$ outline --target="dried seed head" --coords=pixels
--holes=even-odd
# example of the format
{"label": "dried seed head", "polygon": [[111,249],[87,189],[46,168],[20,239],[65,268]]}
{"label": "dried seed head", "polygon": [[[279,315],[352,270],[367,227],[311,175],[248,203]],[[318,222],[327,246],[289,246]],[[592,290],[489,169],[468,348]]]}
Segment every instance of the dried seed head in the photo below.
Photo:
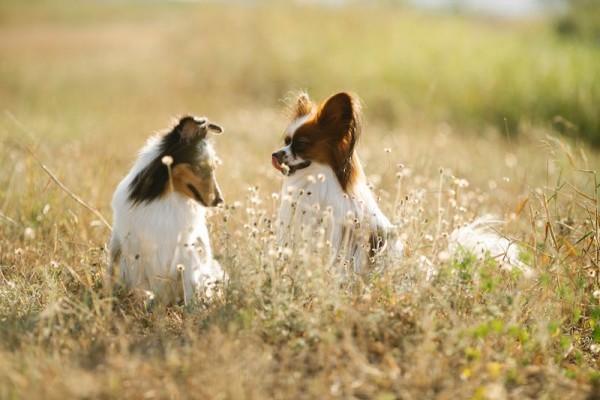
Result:
{"label": "dried seed head", "polygon": [[169,166],[171,166],[173,163],[173,158],[171,157],[172,156],[166,155],[162,157],[161,161],[164,165]]}
{"label": "dried seed head", "polygon": [[24,231],[24,238],[27,240],[31,240],[35,239],[35,232],[33,228],[29,227],[27,227]]}

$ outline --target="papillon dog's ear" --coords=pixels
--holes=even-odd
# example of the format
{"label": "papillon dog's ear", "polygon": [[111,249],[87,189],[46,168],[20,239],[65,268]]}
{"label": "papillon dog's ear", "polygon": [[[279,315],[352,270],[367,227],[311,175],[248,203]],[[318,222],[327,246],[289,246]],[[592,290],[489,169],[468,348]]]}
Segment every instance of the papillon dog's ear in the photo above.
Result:
{"label": "papillon dog's ear", "polygon": [[355,146],[359,138],[361,129],[360,112],[360,104],[357,98],[347,93],[343,92],[334,95],[327,99],[319,108],[316,118],[320,133],[329,143],[330,163],[342,187],[346,191],[356,179],[360,172],[360,168],[358,164],[353,162]]}
{"label": "papillon dog's ear", "polygon": [[294,110],[293,108],[295,118],[299,118],[309,114],[312,110],[313,104],[306,92],[301,92],[298,96],[294,104]]}
{"label": "papillon dog's ear", "polygon": [[357,98],[345,92],[341,92],[330,97],[320,106],[317,116],[317,123],[330,135],[337,140],[341,140],[349,136],[353,145],[356,140],[360,129],[360,104]]}

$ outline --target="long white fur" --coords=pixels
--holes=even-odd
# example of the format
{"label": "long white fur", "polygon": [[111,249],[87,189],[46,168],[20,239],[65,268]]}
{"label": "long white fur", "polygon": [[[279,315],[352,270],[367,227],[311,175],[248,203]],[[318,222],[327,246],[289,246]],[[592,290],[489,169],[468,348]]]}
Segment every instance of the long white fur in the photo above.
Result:
{"label": "long white fur", "polygon": [[461,252],[465,251],[474,255],[479,259],[490,257],[496,260],[502,269],[510,271],[514,269],[520,270],[527,277],[531,277],[533,273],[532,269],[520,260],[520,251],[518,245],[503,237],[494,231],[494,227],[503,222],[490,215],[486,215],[479,218],[463,227],[455,229],[449,236],[448,253],[453,258],[457,258],[461,256]]}
{"label": "long white fur", "polygon": [[278,222],[279,241],[283,243],[298,240],[301,228],[309,232],[318,225],[321,218],[325,218],[326,239],[334,249],[332,256],[339,256],[346,259],[353,260],[353,268],[355,272],[360,272],[366,261],[368,250],[357,243],[359,232],[353,232],[353,226],[357,220],[365,225],[365,232],[375,230],[379,227],[390,229],[392,225],[385,215],[380,210],[366,182],[358,182],[353,195],[347,195],[343,190],[334,172],[329,166],[314,162],[308,167],[297,171],[292,175],[285,178],[282,190]]}
{"label": "long white fur", "polygon": [[[151,137],[141,151],[135,164],[118,186],[113,196],[112,203],[114,219],[113,234],[110,245],[111,253],[120,251],[118,261],[121,281],[129,288],[149,291],[162,301],[169,302],[179,300],[182,285],[184,300],[187,304],[200,289],[210,296],[216,282],[224,279],[225,275],[219,264],[213,258],[205,216],[205,208],[197,202],[176,192],[172,192],[148,203],[132,204],[128,197],[130,184],[137,174],[159,155],[160,137]],[[201,145],[207,147],[201,150],[213,154],[209,143],[203,140]],[[183,271],[179,271],[177,266],[183,266]]]}

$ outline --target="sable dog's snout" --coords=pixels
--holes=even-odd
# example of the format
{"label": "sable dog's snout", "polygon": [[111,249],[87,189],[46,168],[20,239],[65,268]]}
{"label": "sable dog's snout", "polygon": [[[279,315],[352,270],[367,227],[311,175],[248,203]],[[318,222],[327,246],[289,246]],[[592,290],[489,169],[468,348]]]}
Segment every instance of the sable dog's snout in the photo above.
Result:
{"label": "sable dog's snout", "polygon": [[217,206],[223,203],[225,203],[224,202],[223,198],[219,195],[213,200],[212,206]]}
{"label": "sable dog's snout", "polygon": [[215,181],[215,187],[214,198],[212,202],[211,206],[215,207],[219,205],[224,203],[224,201],[221,190],[218,184]]}

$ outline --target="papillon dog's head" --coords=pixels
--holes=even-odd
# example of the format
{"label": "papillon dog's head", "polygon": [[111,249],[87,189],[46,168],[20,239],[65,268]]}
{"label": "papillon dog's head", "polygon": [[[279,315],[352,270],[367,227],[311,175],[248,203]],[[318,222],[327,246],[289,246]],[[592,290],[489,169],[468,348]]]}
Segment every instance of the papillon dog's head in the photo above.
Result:
{"label": "papillon dog's head", "polygon": [[300,170],[309,167],[313,162],[328,166],[333,170],[343,190],[350,192],[360,173],[360,168],[354,152],[355,146],[360,135],[361,126],[360,115],[360,103],[356,97],[350,94],[343,92],[332,96],[319,105],[313,103],[305,93],[300,94],[293,105],[293,119],[286,129],[284,135],[284,146],[272,154],[272,165],[285,175],[290,176]]}
{"label": "papillon dog's head", "polygon": [[223,202],[222,195],[214,173],[218,160],[212,146],[207,139],[208,132],[219,134],[223,132],[222,127],[209,121],[203,117],[186,116],[181,118],[174,128],[156,141],[152,150],[152,160],[134,177],[129,186],[129,199],[134,205],[154,201],[172,190],[195,200],[204,206],[216,206]]}

